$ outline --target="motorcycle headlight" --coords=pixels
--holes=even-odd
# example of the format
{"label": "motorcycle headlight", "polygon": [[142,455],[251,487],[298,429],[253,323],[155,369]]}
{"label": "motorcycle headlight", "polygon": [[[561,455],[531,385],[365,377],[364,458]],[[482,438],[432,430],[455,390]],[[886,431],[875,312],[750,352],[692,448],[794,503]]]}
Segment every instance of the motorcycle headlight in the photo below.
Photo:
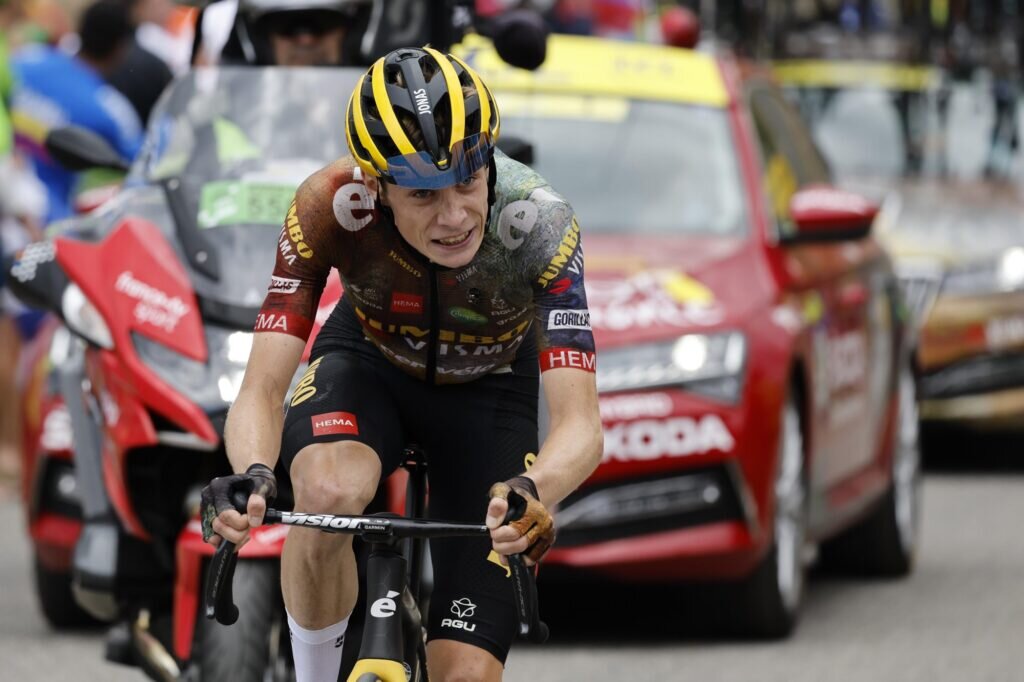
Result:
{"label": "motorcycle headlight", "polygon": [[208,326],[206,332],[209,359],[205,363],[186,357],[159,343],[137,334],[133,334],[133,342],[141,359],[163,380],[206,411],[222,409],[234,401],[239,390],[252,344],[252,333]]}
{"label": "motorcycle headlight", "polygon": [[77,285],[71,282],[64,291],[61,299],[62,314],[66,325],[73,331],[99,347],[109,350],[114,347],[111,333],[102,316]]}
{"label": "motorcycle headlight", "polygon": [[967,295],[988,294],[1024,290],[1024,247],[1014,247],[1004,251],[999,257],[993,260],[973,263],[951,269],[946,275],[942,287],[942,292],[954,295]]}
{"label": "motorcycle headlight", "polygon": [[739,398],[746,355],[746,337],[738,331],[712,334],[688,334],[673,340],[638,346],[629,346],[599,352],[597,366],[598,391],[605,392],[646,389],[669,386],[681,386],[687,390],[721,401],[734,402]]}

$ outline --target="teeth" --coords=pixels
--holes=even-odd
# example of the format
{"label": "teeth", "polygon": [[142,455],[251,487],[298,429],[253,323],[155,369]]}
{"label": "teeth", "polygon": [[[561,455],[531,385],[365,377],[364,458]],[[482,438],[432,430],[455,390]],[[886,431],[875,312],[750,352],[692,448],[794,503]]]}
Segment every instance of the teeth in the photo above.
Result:
{"label": "teeth", "polygon": [[456,237],[446,239],[442,239],[436,240],[441,244],[450,246],[452,245],[456,245],[465,241],[469,236],[471,232],[470,231]]}

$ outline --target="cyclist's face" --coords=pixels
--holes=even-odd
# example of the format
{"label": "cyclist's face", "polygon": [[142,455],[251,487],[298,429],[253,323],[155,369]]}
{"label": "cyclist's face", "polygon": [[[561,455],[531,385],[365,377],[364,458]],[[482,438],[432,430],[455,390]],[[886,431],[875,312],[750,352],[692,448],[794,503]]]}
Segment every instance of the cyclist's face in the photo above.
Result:
{"label": "cyclist's face", "polygon": [[[397,229],[405,240],[433,262],[446,267],[460,267],[469,263],[477,253],[483,238],[488,205],[488,167],[484,166],[464,182],[439,190],[420,190],[388,185],[381,198],[393,211]],[[376,188],[368,181],[369,189],[373,192]]]}

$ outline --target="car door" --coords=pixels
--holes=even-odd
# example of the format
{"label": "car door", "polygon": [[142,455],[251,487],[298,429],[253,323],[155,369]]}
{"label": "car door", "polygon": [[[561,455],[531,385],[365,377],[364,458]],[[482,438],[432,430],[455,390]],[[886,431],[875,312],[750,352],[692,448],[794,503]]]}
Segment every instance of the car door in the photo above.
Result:
{"label": "car door", "polygon": [[[878,453],[879,435],[883,429],[892,368],[892,321],[887,260],[872,238],[848,241],[786,244],[782,255],[791,286],[790,297],[802,312],[810,334],[807,364],[811,379],[811,394],[808,404],[812,489],[820,493],[811,513],[844,503],[844,484],[869,469]],[[792,228],[788,214],[789,202],[796,189],[814,184],[831,184],[829,171],[803,123],[778,90],[766,85],[752,87],[747,96],[761,146],[765,187],[780,237]]]}

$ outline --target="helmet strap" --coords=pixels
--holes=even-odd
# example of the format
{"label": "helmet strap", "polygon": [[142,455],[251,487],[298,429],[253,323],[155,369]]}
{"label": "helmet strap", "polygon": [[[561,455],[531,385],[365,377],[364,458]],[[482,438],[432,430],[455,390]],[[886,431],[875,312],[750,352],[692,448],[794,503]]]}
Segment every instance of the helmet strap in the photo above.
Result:
{"label": "helmet strap", "polygon": [[488,210],[484,225],[490,225],[491,211],[496,200],[496,189],[497,173],[496,164],[494,156],[494,148],[492,147],[489,157],[488,164],[489,171],[488,176]]}

